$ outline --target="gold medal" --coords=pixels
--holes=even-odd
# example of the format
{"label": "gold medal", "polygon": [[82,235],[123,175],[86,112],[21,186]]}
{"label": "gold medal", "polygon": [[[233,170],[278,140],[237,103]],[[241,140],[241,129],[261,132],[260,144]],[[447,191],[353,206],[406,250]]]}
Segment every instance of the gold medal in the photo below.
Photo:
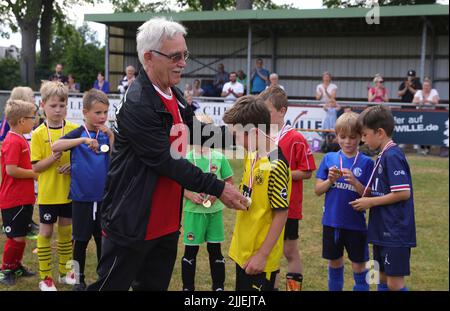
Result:
{"label": "gold medal", "polygon": [[105,153],[109,151],[110,149],[108,145],[106,144],[104,144],[100,146],[100,151]]}
{"label": "gold medal", "polygon": [[249,197],[247,197],[247,207],[250,207],[252,203],[252,199]]}
{"label": "gold medal", "polygon": [[210,200],[207,200],[203,201],[202,205],[206,208],[210,208],[211,206],[211,201]]}

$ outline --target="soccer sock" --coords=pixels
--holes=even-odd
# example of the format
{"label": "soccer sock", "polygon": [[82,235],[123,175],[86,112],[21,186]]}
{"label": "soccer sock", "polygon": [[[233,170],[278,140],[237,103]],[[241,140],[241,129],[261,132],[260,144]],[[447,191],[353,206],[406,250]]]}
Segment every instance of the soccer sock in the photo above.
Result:
{"label": "soccer sock", "polygon": [[13,270],[15,269],[19,266],[21,259],[20,253],[21,254],[23,255],[23,250],[25,247],[25,242],[20,242],[13,240],[15,239],[8,238],[4,246],[3,259],[2,266],[2,270]]}
{"label": "soccer sock", "polygon": [[389,291],[388,287],[386,283],[379,283],[377,286],[377,291]]}
{"label": "soccer sock", "polygon": [[301,291],[302,287],[303,275],[299,273],[287,273],[286,276],[286,291]]}
{"label": "soccer sock", "polygon": [[86,251],[89,241],[74,241],[73,246],[73,260],[77,261],[79,266],[79,281],[80,283],[84,282],[84,271],[85,269]]}
{"label": "soccer sock", "polygon": [[355,284],[353,288],[353,291],[369,291],[369,285],[366,281],[366,275],[368,271],[366,270],[360,273],[355,273],[354,271],[353,275],[355,282]]}
{"label": "soccer sock", "polygon": [[100,236],[98,237],[94,237],[94,239],[96,246],[97,262],[99,262],[101,257],[102,241],[102,237]]}
{"label": "soccer sock", "polygon": [[72,259],[72,224],[67,226],[58,226],[58,243],[57,247],[59,263],[59,271],[61,277],[65,275],[71,270],[66,267],[66,263]]}
{"label": "soccer sock", "polygon": [[196,257],[200,246],[193,246],[185,245],[185,253],[182,259],[182,271],[183,291],[195,291],[195,283],[196,261]]}
{"label": "soccer sock", "polygon": [[343,290],[344,280],[344,267],[336,268],[329,267],[328,270],[328,285],[329,291],[341,291]]}
{"label": "soccer sock", "polygon": [[50,242],[51,238],[47,238],[41,235],[38,235],[37,242],[38,253],[39,273],[40,277],[43,281],[46,277],[51,277],[51,247]]}
{"label": "soccer sock", "polygon": [[207,249],[209,254],[209,258],[210,268],[212,280],[212,290],[215,291],[218,289],[224,290],[225,272],[225,260],[221,252],[221,243],[207,243]]}

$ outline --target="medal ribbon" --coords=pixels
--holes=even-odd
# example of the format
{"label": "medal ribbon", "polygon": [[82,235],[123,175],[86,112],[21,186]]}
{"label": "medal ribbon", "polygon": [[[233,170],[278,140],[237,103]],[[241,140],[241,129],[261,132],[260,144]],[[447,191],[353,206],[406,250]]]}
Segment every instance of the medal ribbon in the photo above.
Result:
{"label": "medal ribbon", "polygon": [[390,140],[383,149],[378,156],[377,160],[370,177],[368,182],[364,190],[362,197],[364,197],[365,196],[368,189],[371,186],[372,180],[377,169],[381,161],[381,158],[385,151],[386,151],[390,148],[396,145],[392,140]]}
{"label": "medal ribbon", "polygon": [[[341,175],[343,172],[343,160],[341,155],[342,151],[340,151],[339,156],[339,160]],[[359,150],[356,155],[353,163],[350,168],[350,170],[351,172],[354,166],[357,162],[359,155]]]}

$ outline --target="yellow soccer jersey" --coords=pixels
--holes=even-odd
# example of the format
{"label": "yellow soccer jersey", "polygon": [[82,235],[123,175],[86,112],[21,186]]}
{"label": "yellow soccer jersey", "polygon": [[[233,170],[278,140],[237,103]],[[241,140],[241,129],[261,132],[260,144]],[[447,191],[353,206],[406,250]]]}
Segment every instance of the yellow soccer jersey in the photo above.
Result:
{"label": "yellow soccer jersey", "polygon": [[[237,211],[235,226],[229,252],[229,256],[241,267],[259,250],[267,235],[273,219],[273,213],[281,209],[288,211],[291,188],[291,174],[287,161],[282,154],[281,149],[269,153],[269,157],[265,157],[258,159],[254,165],[253,172],[253,185],[251,195],[252,202],[247,211]],[[279,269],[279,264],[283,250],[284,228],[275,245],[267,259],[264,272],[272,272]],[[251,165],[251,156],[246,154],[243,177],[240,186],[241,192],[244,192],[245,185],[249,185]]]}
{"label": "yellow soccer jersey", "polygon": [[[70,187],[70,175],[59,174],[57,170],[59,166],[60,166],[70,163],[70,151],[66,151],[58,161],[53,163],[46,171],[40,173],[38,180],[38,204],[64,204],[72,202],[68,198]],[[31,142],[31,160],[33,164],[52,155],[46,123],[43,123],[33,131]],[[64,135],[79,127],[79,125],[65,120],[64,132],[61,127],[57,128],[50,128],[49,130],[52,142],[54,142]]]}

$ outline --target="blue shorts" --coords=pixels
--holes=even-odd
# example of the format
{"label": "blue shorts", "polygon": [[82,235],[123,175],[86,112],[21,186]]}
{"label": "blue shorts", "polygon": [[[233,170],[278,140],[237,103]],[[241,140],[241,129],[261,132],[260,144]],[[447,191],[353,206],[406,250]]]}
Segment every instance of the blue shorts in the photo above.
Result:
{"label": "blue shorts", "polygon": [[380,272],[384,272],[388,276],[406,276],[410,275],[410,260],[411,248],[407,247],[388,247],[376,245],[373,245],[373,255],[374,259],[379,263],[380,268]]}
{"label": "blue shorts", "polygon": [[327,226],[323,226],[323,245],[322,258],[330,260],[335,260],[343,257],[344,251],[344,247],[347,252],[350,260],[355,263],[363,263],[368,261],[369,257],[367,238],[367,232],[345,229],[340,229]]}

